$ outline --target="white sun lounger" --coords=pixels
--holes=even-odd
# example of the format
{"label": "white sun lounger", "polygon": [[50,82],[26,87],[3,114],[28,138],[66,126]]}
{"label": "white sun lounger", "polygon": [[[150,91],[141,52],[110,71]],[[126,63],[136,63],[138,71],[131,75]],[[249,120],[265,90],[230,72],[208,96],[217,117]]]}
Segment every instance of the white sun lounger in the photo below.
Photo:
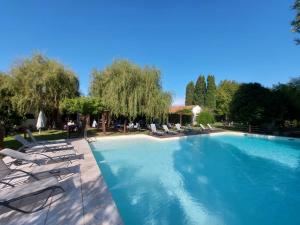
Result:
{"label": "white sun lounger", "polygon": [[26,131],[29,136],[34,144],[38,145],[42,145],[48,147],[59,147],[61,146],[66,147],[64,146],[74,147],[68,142],[66,142],[68,141],[64,139],[62,140],[44,141],[37,141],[35,137],[33,136],[32,132],[28,129],[26,129]]}
{"label": "white sun lounger", "polygon": [[163,133],[165,132],[159,131],[157,131],[155,124],[151,124],[150,127],[151,127],[151,131],[153,134],[160,135],[160,136],[165,134]]}
{"label": "white sun lounger", "polygon": [[208,123],[207,125],[210,130],[215,130],[217,129],[213,127]]}
{"label": "white sun lounger", "polygon": [[171,134],[175,135],[178,134],[178,133],[174,131],[170,131],[168,127],[166,126],[168,125],[163,125],[163,128],[165,132]]}
{"label": "white sun lounger", "polygon": [[180,124],[178,122],[176,125],[175,123],[175,128],[176,126],[177,131],[182,132],[184,132],[184,129],[182,129]]}
{"label": "white sun lounger", "polygon": [[42,145],[33,143],[28,141],[21,136],[20,135],[16,135],[14,139],[18,141],[26,148],[25,151],[31,151],[29,152],[38,151],[51,151],[64,150],[73,149],[73,146],[71,145],[58,145],[54,144],[48,145]]}
{"label": "white sun lounger", "polygon": [[43,161],[47,163],[48,162],[54,162],[56,163],[66,159],[67,160],[70,162],[72,161],[68,160],[71,156],[76,156],[72,153],[69,153],[69,155],[67,151],[62,151],[56,152],[50,155],[51,154],[45,153],[24,153],[14,150],[8,148],[2,149],[0,152],[1,155],[9,156],[12,158],[29,163],[33,163],[39,165],[41,165],[42,160]]}

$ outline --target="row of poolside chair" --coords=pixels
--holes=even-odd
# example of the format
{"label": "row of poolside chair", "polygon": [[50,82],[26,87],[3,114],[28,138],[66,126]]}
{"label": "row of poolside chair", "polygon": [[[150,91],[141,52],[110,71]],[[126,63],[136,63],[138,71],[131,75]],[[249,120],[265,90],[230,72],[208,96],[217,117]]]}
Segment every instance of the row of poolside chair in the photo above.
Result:
{"label": "row of poolside chair", "polygon": [[[164,131],[158,131],[155,124],[150,124],[151,133],[155,135],[161,136],[166,134],[177,135],[179,133],[184,132],[188,132],[192,131],[192,128],[188,127],[183,128],[178,122],[175,126],[176,131],[170,131],[167,125],[162,125],[162,127]],[[199,124],[203,132],[204,131],[213,131],[217,129],[213,127],[209,124],[208,123],[206,128],[203,124]]]}
{"label": "row of poolside chair", "polygon": [[[67,170],[71,172],[68,167],[72,162],[70,158],[78,154],[77,153],[73,146],[65,140],[48,142],[38,142],[28,129],[27,132],[32,140],[32,142],[30,142],[18,135],[14,138],[18,141],[23,144],[22,148],[23,152],[18,151],[7,148],[0,151],[0,154],[4,156],[8,156],[14,160],[12,163],[19,165],[29,164],[31,166],[20,169],[12,169],[11,166],[6,164],[3,159],[0,159],[0,182],[1,186],[0,191],[0,205],[13,210],[24,213],[32,213],[43,209],[50,197],[53,196],[56,190],[65,191],[60,184],[62,170]],[[43,193],[46,195],[43,199],[43,203],[37,208],[29,210],[23,209],[20,207],[16,206],[15,202],[17,201],[36,196]],[[25,175],[28,178],[21,182],[19,182],[21,174]],[[44,174],[42,179],[37,175]]]}

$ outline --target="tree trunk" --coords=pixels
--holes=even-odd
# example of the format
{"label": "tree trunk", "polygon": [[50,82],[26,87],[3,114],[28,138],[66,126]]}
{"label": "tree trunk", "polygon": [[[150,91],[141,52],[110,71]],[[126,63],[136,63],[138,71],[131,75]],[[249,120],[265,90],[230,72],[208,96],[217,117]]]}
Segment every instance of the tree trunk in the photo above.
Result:
{"label": "tree trunk", "polygon": [[102,114],[102,131],[105,135],[106,131],[106,127],[105,123],[106,119],[105,116],[106,118],[105,113],[104,111]]}
{"label": "tree trunk", "polygon": [[182,113],[179,114],[180,118],[180,125],[182,125]]}
{"label": "tree trunk", "polygon": [[111,121],[111,116],[110,112],[107,112],[107,129],[109,129]]}
{"label": "tree trunk", "polygon": [[127,120],[125,118],[124,123],[124,133],[128,132],[127,131]]}
{"label": "tree trunk", "polygon": [[0,123],[0,149],[3,149],[4,147],[4,139],[5,133],[4,128]]}

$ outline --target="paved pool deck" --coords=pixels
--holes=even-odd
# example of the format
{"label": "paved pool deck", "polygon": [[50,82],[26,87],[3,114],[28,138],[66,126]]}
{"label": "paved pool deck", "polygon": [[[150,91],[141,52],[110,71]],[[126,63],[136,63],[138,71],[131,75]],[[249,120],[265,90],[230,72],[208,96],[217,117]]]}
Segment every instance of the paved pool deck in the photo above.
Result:
{"label": "paved pool deck", "polygon": [[[73,172],[62,176],[61,184],[65,191],[64,193],[58,193],[49,199],[46,206],[40,211],[29,214],[25,214],[0,207],[0,224],[13,225],[36,225],[106,225],[122,225],[123,223],[118,211],[98,166],[95,160],[89,145],[84,139],[74,140],[73,139],[72,144],[78,151],[78,159],[73,160],[72,163],[67,167]],[[20,202],[20,205],[24,205],[25,208],[31,206],[24,202]]]}

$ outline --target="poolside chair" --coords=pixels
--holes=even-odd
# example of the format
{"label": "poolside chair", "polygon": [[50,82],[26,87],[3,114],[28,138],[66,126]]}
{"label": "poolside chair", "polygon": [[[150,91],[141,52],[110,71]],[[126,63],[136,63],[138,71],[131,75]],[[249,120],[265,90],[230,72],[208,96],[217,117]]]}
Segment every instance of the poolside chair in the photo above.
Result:
{"label": "poolside chair", "polygon": [[168,125],[163,125],[163,128],[166,133],[174,135],[178,134],[178,132],[174,131],[170,131],[168,127],[166,126]]}
{"label": "poolside chair", "polygon": [[75,155],[73,154],[66,154],[64,151],[62,155],[62,152],[60,152],[53,154],[50,155],[46,153],[25,153],[14,150],[7,148],[0,150],[0,154],[5,156],[9,156],[12,158],[23,162],[37,164],[37,165],[46,164],[49,162],[51,162],[55,163],[60,162],[66,159],[71,163],[71,160],[69,160],[70,157]]}
{"label": "poolside chair", "polygon": [[64,162],[52,164],[38,166],[30,167],[30,171],[31,172],[20,169],[11,169],[1,158],[0,161],[0,183],[10,186],[12,186],[10,182],[17,178],[23,177],[22,176],[22,174],[26,176],[28,176],[34,179],[35,180],[39,180],[39,179],[36,174],[49,173],[53,175],[58,175],[59,178],[60,172],[62,169],[66,169],[70,172],[67,167],[68,164]]}
{"label": "poolside chair", "polygon": [[25,151],[52,151],[63,150],[72,149],[73,147],[74,146],[64,145],[60,145],[62,146],[56,145],[42,145],[33,143],[26,140],[26,139],[19,135],[16,135],[15,138],[15,140],[19,141],[25,148]]}
{"label": "poolside chair", "polygon": [[26,129],[26,131],[29,136],[34,144],[39,145],[45,145],[51,147],[61,146],[70,145],[70,141],[69,143],[68,141],[64,139],[60,140],[46,141],[40,141],[42,142],[37,141],[35,137],[33,136],[32,132],[28,129]]}
{"label": "poolside chair", "polygon": [[[49,198],[53,196],[54,195],[54,191],[58,189],[59,190],[63,192],[64,192],[64,190],[61,186],[58,181],[55,177],[48,177],[50,178],[43,179],[36,181],[24,184],[19,186],[15,186],[11,184],[11,188],[7,188],[0,191],[0,206],[3,206],[16,211],[24,213],[31,213],[36,212],[44,208]],[[50,193],[42,199],[45,199],[44,203],[39,207],[35,209],[29,210],[22,209],[18,207],[11,204],[19,200],[23,200],[29,197],[34,197],[40,194],[44,193],[50,190]]]}
{"label": "poolside chair", "polygon": [[210,130],[204,126],[204,125],[200,123],[201,124],[199,124],[202,130],[205,131]]}
{"label": "poolside chair", "polygon": [[157,131],[156,126],[155,124],[150,124],[151,131],[153,134],[161,136],[165,134],[165,133],[161,131]]}
{"label": "poolside chair", "polygon": [[215,130],[217,129],[213,127],[208,123],[207,125],[210,130]]}
{"label": "poolside chair", "polygon": [[175,128],[176,126],[177,131],[182,132],[184,132],[184,129],[182,129],[180,124],[178,122],[176,125],[175,123]]}

